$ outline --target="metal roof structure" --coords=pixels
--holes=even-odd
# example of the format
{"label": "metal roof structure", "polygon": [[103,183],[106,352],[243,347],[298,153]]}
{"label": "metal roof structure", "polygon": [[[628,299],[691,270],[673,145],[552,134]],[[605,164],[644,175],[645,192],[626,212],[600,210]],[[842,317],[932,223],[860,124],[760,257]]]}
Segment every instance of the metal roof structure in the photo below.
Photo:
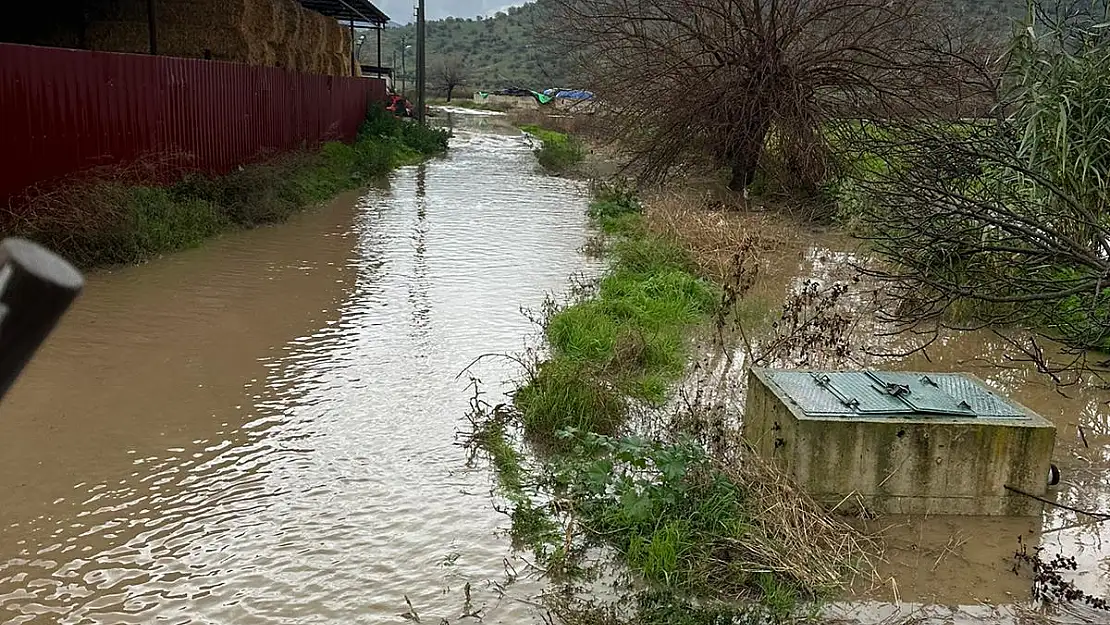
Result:
{"label": "metal roof structure", "polygon": [[343,21],[352,21],[358,24],[376,26],[383,26],[389,22],[390,18],[373,4],[367,0],[297,0],[303,7],[329,17]]}
{"label": "metal roof structure", "polygon": [[992,392],[972,377],[960,374],[859,371],[855,372],[768,371],[767,376],[807,417],[826,418],[873,418],[880,417],[925,418],[985,418],[1021,420],[1030,418],[1024,410]]}

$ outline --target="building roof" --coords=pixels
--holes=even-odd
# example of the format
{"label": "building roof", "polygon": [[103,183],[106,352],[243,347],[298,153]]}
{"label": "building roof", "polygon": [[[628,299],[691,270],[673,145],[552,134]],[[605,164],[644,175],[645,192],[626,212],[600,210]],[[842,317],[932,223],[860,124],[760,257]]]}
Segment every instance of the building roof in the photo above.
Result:
{"label": "building roof", "polygon": [[384,25],[388,23],[390,18],[372,3],[367,0],[298,0],[303,7],[329,17],[344,21],[352,21],[365,25]]}

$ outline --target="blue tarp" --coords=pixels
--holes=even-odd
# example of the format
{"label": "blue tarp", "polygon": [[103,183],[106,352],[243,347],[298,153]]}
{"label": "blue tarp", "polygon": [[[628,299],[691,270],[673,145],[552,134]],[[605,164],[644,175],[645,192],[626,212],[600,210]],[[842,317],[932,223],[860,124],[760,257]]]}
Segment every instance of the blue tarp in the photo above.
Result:
{"label": "blue tarp", "polygon": [[593,93],[585,90],[563,89],[546,89],[544,94],[557,99],[586,100],[590,100],[595,97]]}

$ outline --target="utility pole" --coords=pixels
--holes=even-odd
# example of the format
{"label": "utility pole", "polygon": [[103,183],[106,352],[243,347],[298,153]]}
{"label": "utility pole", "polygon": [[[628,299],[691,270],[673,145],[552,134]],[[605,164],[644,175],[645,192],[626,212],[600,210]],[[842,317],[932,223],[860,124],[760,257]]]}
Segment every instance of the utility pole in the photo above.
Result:
{"label": "utility pole", "polygon": [[425,94],[426,72],[425,43],[425,0],[417,0],[416,14],[417,78],[417,121],[422,124],[425,122]]}
{"label": "utility pole", "polygon": [[406,73],[405,60],[407,47],[407,39],[403,34],[400,39],[401,41],[401,84],[402,88],[400,93],[403,97],[407,97],[406,93],[407,89],[407,85],[406,81],[407,77]]}

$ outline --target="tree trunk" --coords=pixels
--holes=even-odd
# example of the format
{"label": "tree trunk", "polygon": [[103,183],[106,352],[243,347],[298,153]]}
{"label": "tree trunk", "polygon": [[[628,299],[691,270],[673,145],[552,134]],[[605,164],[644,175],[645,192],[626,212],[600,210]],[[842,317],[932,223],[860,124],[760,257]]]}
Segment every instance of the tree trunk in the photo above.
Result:
{"label": "tree trunk", "polygon": [[454,86],[448,86],[447,91],[446,98],[447,102],[450,102],[452,98],[452,94],[453,92]]}
{"label": "tree trunk", "polygon": [[735,192],[741,192],[748,188],[754,180],[770,127],[770,123],[761,119],[754,119],[743,123],[744,127],[742,135],[736,143],[728,149],[728,159],[732,172],[732,176],[729,183],[729,189]]}

